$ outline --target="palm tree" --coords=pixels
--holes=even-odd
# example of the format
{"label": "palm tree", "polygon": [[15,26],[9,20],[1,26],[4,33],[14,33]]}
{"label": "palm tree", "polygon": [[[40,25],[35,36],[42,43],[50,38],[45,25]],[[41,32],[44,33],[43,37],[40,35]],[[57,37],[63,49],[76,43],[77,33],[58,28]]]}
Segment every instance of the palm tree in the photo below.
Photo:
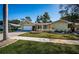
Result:
{"label": "palm tree", "polygon": [[8,4],[3,4],[3,40],[4,40],[8,39]]}

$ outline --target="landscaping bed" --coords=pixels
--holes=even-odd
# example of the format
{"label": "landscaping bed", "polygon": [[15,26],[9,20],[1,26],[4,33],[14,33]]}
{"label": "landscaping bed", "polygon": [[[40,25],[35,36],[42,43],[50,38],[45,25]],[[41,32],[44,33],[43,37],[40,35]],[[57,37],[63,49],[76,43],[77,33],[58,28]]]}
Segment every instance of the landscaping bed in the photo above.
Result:
{"label": "landscaping bed", "polygon": [[69,34],[59,34],[55,33],[57,34],[53,33],[42,32],[40,33],[33,33],[29,32],[27,33],[22,34],[19,36],[31,37],[35,37],[44,38],[57,39],[72,39],[70,40],[77,39],[78,40],[79,39],[79,35]]}
{"label": "landscaping bed", "polygon": [[29,41],[24,40],[20,40],[12,44],[2,48],[0,48],[0,54],[68,54],[79,53],[79,45],[74,45],[64,44],[50,43],[39,42]]}

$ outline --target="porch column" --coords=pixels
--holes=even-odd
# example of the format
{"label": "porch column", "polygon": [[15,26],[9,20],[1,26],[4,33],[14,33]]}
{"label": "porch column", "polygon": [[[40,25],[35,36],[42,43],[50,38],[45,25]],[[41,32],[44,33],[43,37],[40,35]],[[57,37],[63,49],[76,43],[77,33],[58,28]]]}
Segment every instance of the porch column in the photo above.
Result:
{"label": "porch column", "polygon": [[51,30],[50,29],[48,24],[47,27],[47,31]]}
{"label": "porch column", "polygon": [[42,32],[43,30],[43,24],[42,26]]}
{"label": "porch column", "polygon": [[36,26],[36,32],[38,28],[38,27],[36,24],[35,28]]}
{"label": "porch column", "polygon": [[8,39],[8,4],[3,4],[3,40],[4,40]]}

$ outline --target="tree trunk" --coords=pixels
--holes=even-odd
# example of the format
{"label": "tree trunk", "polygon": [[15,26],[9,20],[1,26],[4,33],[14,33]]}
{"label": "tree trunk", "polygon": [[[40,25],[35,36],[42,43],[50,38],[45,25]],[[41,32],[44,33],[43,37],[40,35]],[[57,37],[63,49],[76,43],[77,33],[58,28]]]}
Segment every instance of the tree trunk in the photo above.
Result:
{"label": "tree trunk", "polygon": [[71,31],[74,32],[75,32],[75,23],[72,23],[72,26]]}
{"label": "tree trunk", "polygon": [[3,4],[3,40],[4,40],[8,39],[8,4]]}

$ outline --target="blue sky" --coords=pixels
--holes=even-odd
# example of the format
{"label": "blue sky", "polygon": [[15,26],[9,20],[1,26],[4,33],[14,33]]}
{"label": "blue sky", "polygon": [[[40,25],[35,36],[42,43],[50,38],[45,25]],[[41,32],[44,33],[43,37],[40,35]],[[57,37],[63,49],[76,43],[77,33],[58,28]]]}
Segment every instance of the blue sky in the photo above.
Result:
{"label": "blue sky", "polygon": [[0,4],[0,21],[2,18],[2,14],[3,16],[2,9],[2,4]]}
{"label": "blue sky", "polygon": [[[60,16],[59,11],[59,5],[55,4],[9,4],[8,8],[9,6],[9,20],[19,19],[23,18],[27,16],[30,16],[33,22],[36,20],[37,16],[44,14],[44,12],[48,12],[50,16],[52,21],[54,21],[59,20]],[[2,14],[2,5],[0,5],[0,19],[3,17],[1,16]]]}

